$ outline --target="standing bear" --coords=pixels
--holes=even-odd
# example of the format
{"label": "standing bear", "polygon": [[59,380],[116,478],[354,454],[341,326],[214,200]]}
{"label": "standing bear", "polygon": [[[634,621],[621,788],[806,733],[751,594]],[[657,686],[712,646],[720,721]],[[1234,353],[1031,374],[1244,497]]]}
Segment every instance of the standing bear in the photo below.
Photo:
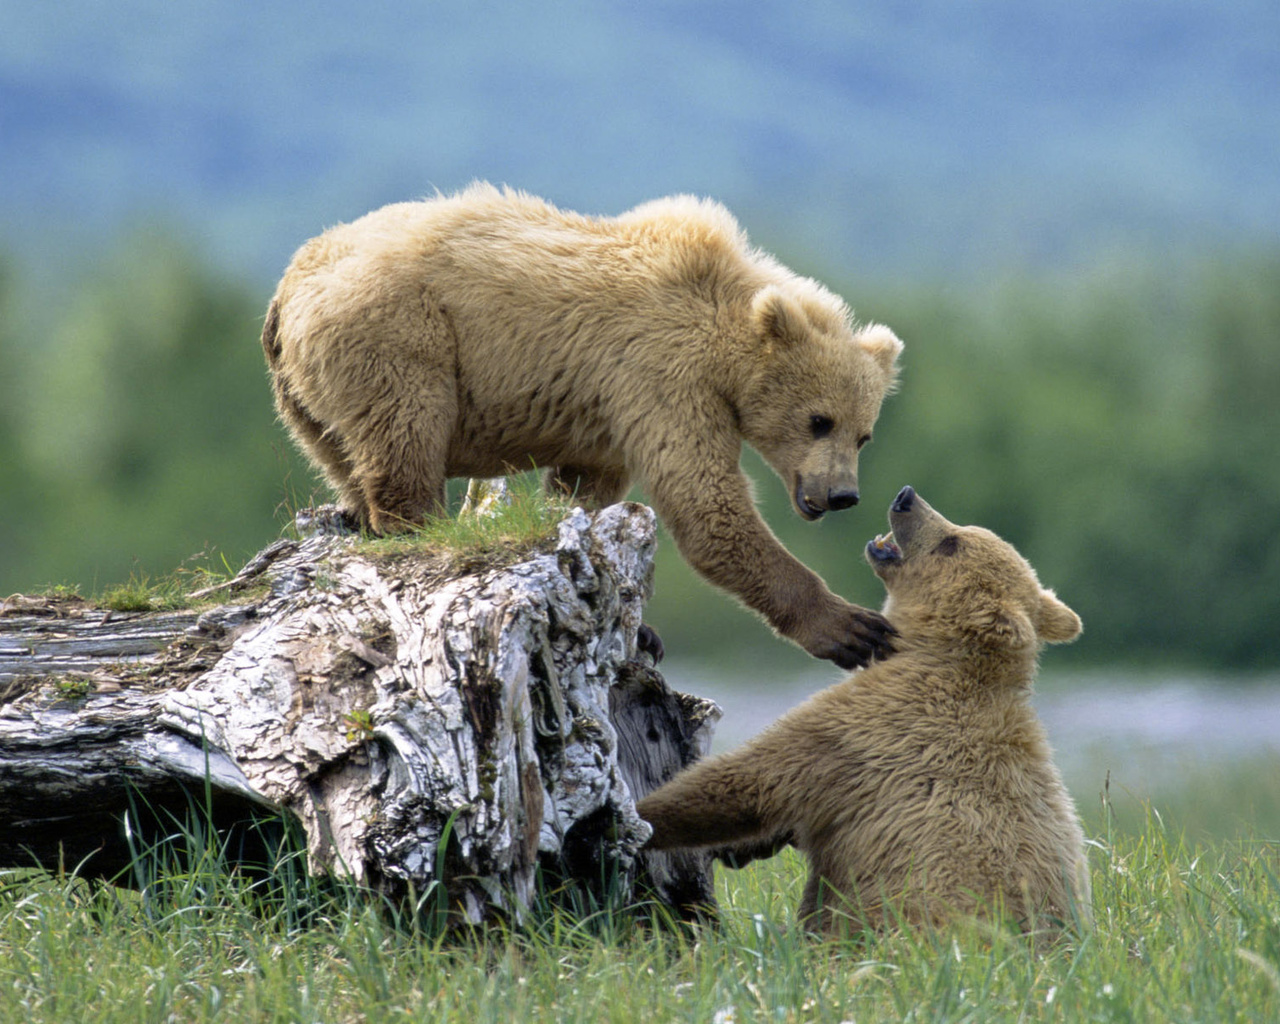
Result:
{"label": "standing bear", "polygon": [[857,327],[839,297],[751,246],[731,214],[714,202],[684,196],[653,201],[615,218],[592,218],[565,211],[525,194],[478,183],[455,195],[388,206],[312,239],[295,254],[269,306],[262,338],[280,416],[353,514],[376,533],[400,530],[443,511],[447,477],[489,477],[536,465],[550,468],[552,481],[595,507],[619,501],[634,481],[641,482],[684,557],[705,577],[733,594],[811,654],[852,668],[888,651],[886,625],[878,614],[845,602],[781,546],[756,511],[739,463],[743,441],[755,448],[785,482],[797,512],[808,521],[858,502],[857,461],[895,379],[901,342],[883,326]]}
{"label": "standing bear", "polygon": [[709,846],[771,851],[790,841],[805,853],[811,866],[798,914],[807,927],[830,934],[906,921],[938,924],[950,915],[1005,911],[1030,931],[1048,924],[1091,920],[1090,891],[1082,830],[1030,699],[1041,644],[1070,641],[1081,632],[1078,616],[1039,583],[1032,568],[1011,546],[983,528],[953,526],[907,487],[891,503],[891,533],[868,543],[866,556],[888,591],[883,611],[898,632],[895,656],[811,697],[743,747],[691,767],[640,801],[636,809],[655,829],[648,845],[658,849]]}

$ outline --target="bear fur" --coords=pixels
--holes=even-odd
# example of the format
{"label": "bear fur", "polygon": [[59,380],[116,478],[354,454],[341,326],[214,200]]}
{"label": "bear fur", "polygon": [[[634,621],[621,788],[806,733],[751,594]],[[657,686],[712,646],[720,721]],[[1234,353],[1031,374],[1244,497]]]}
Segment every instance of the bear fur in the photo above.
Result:
{"label": "bear fur", "polygon": [[798,914],[807,927],[829,934],[905,921],[937,925],[953,914],[1011,914],[1027,929],[1090,919],[1090,886],[1081,827],[1029,698],[1041,646],[1074,639],[1082,629],[1077,615],[1039,583],[1033,569],[1011,546],[983,528],[953,526],[907,487],[890,506],[892,534],[870,542],[866,555],[887,589],[884,613],[897,630],[897,654],[811,697],[739,749],[693,766],[638,802],[637,811],[654,827],[651,848],[718,847],[728,861],[771,853],[790,841],[806,854],[811,868]]}
{"label": "bear fur", "polygon": [[875,612],[846,603],[782,547],[756,512],[739,461],[743,441],[757,449],[785,482],[797,512],[807,520],[858,502],[857,460],[895,378],[901,342],[883,326],[856,327],[844,302],[815,281],[796,275],[750,244],[733,217],[715,202],[683,196],[653,201],[615,218],[592,218],[564,211],[526,194],[477,184],[457,194],[388,206],[313,238],[296,253],[270,304],[262,337],[279,413],[297,441],[337,491],[345,508],[376,533],[402,529],[444,510],[446,478],[496,476],[535,465],[551,468],[551,479],[594,507],[617,502],[639,481],[686,559],[706,578],[731,592],[812,655],[852,668],[889,649],[883,621]]}

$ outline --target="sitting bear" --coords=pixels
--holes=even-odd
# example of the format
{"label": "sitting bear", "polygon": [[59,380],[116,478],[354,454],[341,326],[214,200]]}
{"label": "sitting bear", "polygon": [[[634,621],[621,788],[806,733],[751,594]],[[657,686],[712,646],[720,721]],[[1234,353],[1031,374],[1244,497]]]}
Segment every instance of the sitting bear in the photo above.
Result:
{"label": "sitting bear", "polygon": [[1042,643],[1071,641],[1082,629],[1077,615],[1039,583],[1031,566],[1009,545],[984,528],[953,526],[907,486],[893,501],[889,515],[892,532],[867,544],[867,559],[888,590],[883,612],[897,630],[897,654],[811,697],[739,749],[692,766],[639,802],[638,811],[653,827],[652,848],[726,846],[764,853],[791,842],[806,854],[811,869],[798,914],[807,927],[830,934],[906,921],[937,924],[951,915],[989,912],[1000,906],[1030,930],[1049,923],[1090,920],[1090,888],[1081,827],[1029,698]]}
{"label": "sitting bear", "polygon": [[584,503],[600,507],[621,500],[634,480],[641,483],[686,560],[707,579],[726,589],[811,654],[851,668],[889,651],[883,618],[844,601],[782,547],[756,512],[739,461],[743,442],[754,447],[783,479],[798,514],[810,521],[859,501],[857,458],[895,381],[901,343],[887,327],[856,325],[840,298],[753,247],[728,211],[714,202],[685,197],[656,200],[615,218],[585,218],[521,193],[477,184],[455,195],[391,205],[314,238],[296,253],[270,304],[262,337],[279,413],[300,446],[324,473],[347,510],[376,533],[403,529],[443,510],[447,477],[489,477],[540,466]]}

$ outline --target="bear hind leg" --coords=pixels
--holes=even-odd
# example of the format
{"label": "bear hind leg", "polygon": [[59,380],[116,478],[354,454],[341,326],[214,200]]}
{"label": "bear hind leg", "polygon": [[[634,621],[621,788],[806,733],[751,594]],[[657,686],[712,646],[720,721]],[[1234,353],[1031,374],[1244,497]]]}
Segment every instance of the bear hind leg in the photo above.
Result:
{"label": "bear hind leg", "polygon": [[414,402],[387,403],[386,407],[371,409],[353,433],[350,446],[358,455],[353,462],[351,480],[359,490],[368,528],[379,534],[402,532],[420,524],[427,516],[445,514],[446,462],[455,409],[451,387],[438,386],[416,391]]}
{"label": "bear hind leg", "polygon": [[457,427],[458,399],[452,329],[442,315],[429,311],[424,320],[407,327],[397,323],[381,325],[377,359],[352,368],[361,372],[365,407],[346,410],[338,443],[351,454],[351,483],[360,492],[366,525],[377,534],[410,530],[430,516],[445,515],[444,482],[447,475],[449,448]]}
{"label": "bear hind leg", "polygon": [[277,407],[279,413],[299,447],[314,461],[330,485],[337,493],[340,505],[355,519],[361,519],[364,500],[360,488],[353,482],[351,460],[329,430],[311,415],[297,399],[282,376],[276,375],[273,380]]}
{"label": "bear hind leg", "polygon": [[624,498],[630,486],[630,480],[625,470],[588,469],[584,467],[572,465],[561,465],[548,472],[545,485],[548,492],[564,494],[588,508],[599,509],[618,502]]}
{"label": "bear hind leg", "polygon": [[800,924],[807,931],[831,937],[846,937],[867,927],[869,923],[868,908],[862,905],[851,885],[848,867],[839,863],[837,858],[810,852],[810,872],[805,884],[797,915]]}

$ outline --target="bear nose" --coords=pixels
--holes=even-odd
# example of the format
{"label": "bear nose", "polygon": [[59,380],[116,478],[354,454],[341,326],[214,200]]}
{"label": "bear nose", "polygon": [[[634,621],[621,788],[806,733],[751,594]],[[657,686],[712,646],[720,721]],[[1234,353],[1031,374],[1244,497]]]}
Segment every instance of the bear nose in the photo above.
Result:
{"label": "bear nose", "polygon": [[840,510],[859,504],[859,491],[855,488],[828,491],[828,508],[832,510]]}

